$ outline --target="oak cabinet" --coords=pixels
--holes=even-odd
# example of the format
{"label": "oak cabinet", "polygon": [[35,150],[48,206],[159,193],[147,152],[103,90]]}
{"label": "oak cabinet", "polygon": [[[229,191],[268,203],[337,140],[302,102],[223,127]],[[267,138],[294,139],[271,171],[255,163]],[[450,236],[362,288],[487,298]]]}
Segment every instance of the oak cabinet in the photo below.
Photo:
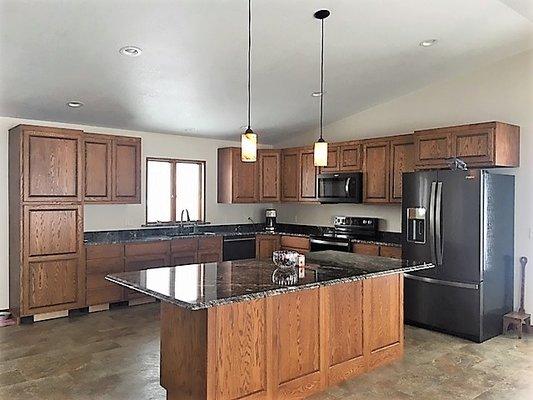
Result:
{"label": "oak cabinet", "polygon": [[202,237],[198,239],[198,245],[197,262],[201,263],[220,262],[222,261],[222,236],[214,236],[212,237]]}
{"label": "oak cabinet", "polygon": [[380,246],[380,256],[385,257],[400,259],[402,258],[402,249],[401,247],[389,246]]}
{"label": "oak cabinet", "polygon": [[258,150],[259,184],[259,202],[279,202],[281,199],[281,175],[280,171],[281,167],[281,150]]}
{"label": "oak cabinet", "polygon": [[84,137],[84,147],[85,151],[84,166],[85,179],[84,190],[84,198],[85,202],[110,202],[112,199],[112,139],[103,135],[94,135],[86,134]]}
{"label": "oak cabinet", "polygon": [[374,256],[379,256],[400,259],[402,258],[402,247],[380,245],[376,244],[366,243],[354,243],[352,246],[352,252],[355,253]]}
{"label": "oak cabinet", "polygon": [[336,172],[340,170],[340,146],[333,144],[328,144],[327,166],[320,168],[321,173],[325,173]]}
{"label": "oak cabinet", "polygon": [[360,171],[362,167],[361,147],[361,143],[347,143],[341,145],[339,153],[340,161],[340,170],[346,172]]}
{"label": "oak cabinet", "polygon": [[363,198],[365,203],[388,203],[390,189],[389,185],[390,179],[390,167],[389,163],[390,157],[390,140],[377,140],[364,142],[363,149],[364,164],[363,169]]}
{"label": "oak cabinet", "polygon": [[141,142],[140,138],[126,137],[117,137],[113,139],[113,190],[112,199],[114,203],[132,203],[137,204],[141,203]]}
{"label": "oak cabinet", "polygon": [[256,258],[263,260],[272,260],[272,253],[280,249],[280,239],[278,235],[256,235]]}
{"label": "oak cabinet", "polygon": [[282,150],[282,157],[281,180],[282,187],[281,200],[285,202],[297,202],[299,198],[300,185],[299,172],[299,150],[292,148]]}
{"label": "oak cabinet", "polygon": [[218,148],[218,173],[217,199],[218,203],[253,203],[257,202],[259,198],[258,193],[257,162],[243,162],[241,159],[241,152],[240,148],[234,147],[228,148]]}
{"label": "oak cabinet", "polygon": [[312,202],[316,201],[317,188],[316,182],[317,168],[314,164],[314,149],[312,148],[302,148],[299,152],[299,192],[298,201],[303,202]]}
{"label": "oak cabinet", "polygon": [[400,203],[402,198],[402,174],[408,172],[413,172],[415,168],[414,161],[414,144],[412,135],[403,135],[391,140],[390,149],[390,203]]}
{"label": "oak cabinet", "polygon": [[90,306],[124,301],[124,290],[120,286],[105,280],[105,276],[109,274],[124,272],[125,268],[124,261],[124,244],[106,244],[104,245],[92,245],[86,247],[86,303]]}
{"label": "oak cabinet", "polygon": [[20,147],[20,155],[23,159],[21,163],[22,168],[17,174],[22,174],[23,192],[23,202],[77,202],[82,200],[81,185],[83,177],[82,162],[82,131],[34,126],[20,125],[10,130],[10,141],[22,140]]}
{"label": "oak cabinet", "polygon": [[487,123],[473,124],[425,130],[415,132],[415,153],[416,167],[420,169],[447,168],[448,159],[455,157],[459,158],[466,162],[469,167],[519,167],[519,150],[520,130],[518,126],[497,122],[489,122]]}
{"label": "oak cabinet", "polygon": [[308,237],[297,236],[283,235],[280,239],[280,245],[282,250],[289,250],[296,251],[300,253],[305,253],[310,251],[310,242]]}

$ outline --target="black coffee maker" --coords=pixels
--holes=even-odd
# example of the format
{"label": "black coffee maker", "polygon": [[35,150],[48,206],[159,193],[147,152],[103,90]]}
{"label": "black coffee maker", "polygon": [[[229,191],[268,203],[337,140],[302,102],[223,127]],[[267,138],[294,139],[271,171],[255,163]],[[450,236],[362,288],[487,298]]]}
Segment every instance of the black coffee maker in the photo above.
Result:
{"label": "black coffee maker", "polygon": [[275,209],[267,209],[265,213],[265,222],[266,228],[264,228],[268,231],[274,231],[276,226],[276,218],[277,214]]}

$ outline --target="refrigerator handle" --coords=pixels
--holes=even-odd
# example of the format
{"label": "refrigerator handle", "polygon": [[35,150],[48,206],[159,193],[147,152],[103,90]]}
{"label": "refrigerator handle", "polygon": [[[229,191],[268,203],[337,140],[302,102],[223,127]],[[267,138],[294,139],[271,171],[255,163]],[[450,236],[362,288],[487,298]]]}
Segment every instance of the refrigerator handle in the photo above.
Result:
{"label": "refrigerator handle", "polygon": [[430,200],[429,211],[429,243],[431,251],[431,262],[437,266],[436,252],[435,243],[435,202],[437,182],[433,181],[431,184]]}
{"label": "refrigerator handle", "polygon": [[443,261],[443,248],[442,225],[442,189],[442,182],[438,182],[436,191],[435,226],[435,241],[437,264],[438,266],[442,265]]}

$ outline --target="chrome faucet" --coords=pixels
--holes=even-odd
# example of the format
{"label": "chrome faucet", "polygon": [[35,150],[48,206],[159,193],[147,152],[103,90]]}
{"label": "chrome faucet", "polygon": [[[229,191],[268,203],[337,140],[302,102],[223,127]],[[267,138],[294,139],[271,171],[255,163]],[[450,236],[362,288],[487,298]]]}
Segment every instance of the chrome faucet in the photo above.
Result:
{"label": "chrome faucet", "polygon": [[182,225],[184,221],[184,212],[186,215],[186,222],[190,222],[190,215],[188,209],[182,209],[181,214],[180,221]]}

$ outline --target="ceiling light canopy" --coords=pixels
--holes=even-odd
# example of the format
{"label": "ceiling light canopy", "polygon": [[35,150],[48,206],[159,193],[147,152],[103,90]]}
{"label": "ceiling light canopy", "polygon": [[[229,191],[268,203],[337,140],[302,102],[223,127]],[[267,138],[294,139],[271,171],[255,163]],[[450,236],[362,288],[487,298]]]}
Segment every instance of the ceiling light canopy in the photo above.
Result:
{"label": "ceiling light canopy", "polygon": [[119,51],[119,53],[125,56],[132,57],[136,57],[138,56],[142,53],[142,49],[136,46],[127,45],[129,46],[127,46],[122,47]]}
{"label": "ceiling light canopy", "polygon": [[79,108],[83,107],[84,104],[82,102],[78,101],[69,101],[67,104],[68,107],[73,108]]}
{"label": "ceiling light canopy", "polygon": [[323,122],[324,78],[324,20],[330,15],[330,11],[325,9],[315,11],[314,17],[321,21],[321,41],[320,64],[320,92],[313,92],[313,96],[320,98],[319,130],[319,138],[314,145],[314,165],[319,167],[322,166],[327,166],[328,146],[327,142],[323,138]]}
{"label": "ceiling light canopy", "polygon": [[422,47],[430,47],[434,45],[438,42],[437,39],[429,39],[421,42],[418,44]]}

